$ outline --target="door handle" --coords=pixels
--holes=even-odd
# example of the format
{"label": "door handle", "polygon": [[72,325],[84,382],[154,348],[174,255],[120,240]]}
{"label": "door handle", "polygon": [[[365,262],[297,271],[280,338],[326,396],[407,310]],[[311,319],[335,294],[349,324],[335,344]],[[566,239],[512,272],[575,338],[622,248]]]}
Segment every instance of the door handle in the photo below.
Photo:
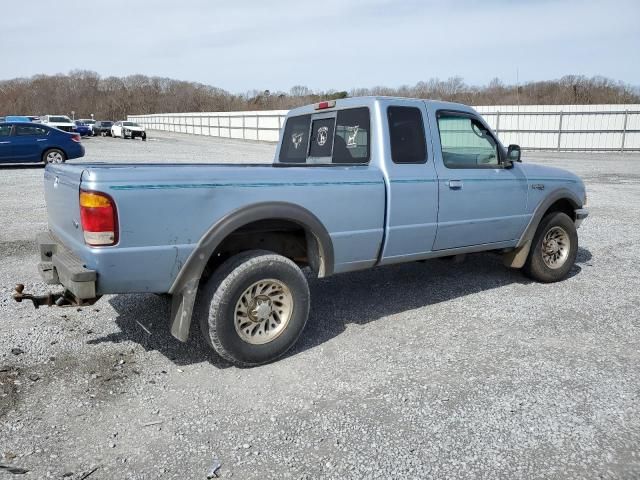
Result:
{"label": "door handle", "polygon": [[0,144],[9,144],[12,142],[8,141],[1,141]]}
{"label": "door handle", "polygon": [[36,141],[40,142],[45,141],[47,141],[47,139],[36,139]]}
{"label": "door handle", "polygon": [[463,185],[462,180],[449,180],[449,188],[451,189],[458,190],[462,189]]}

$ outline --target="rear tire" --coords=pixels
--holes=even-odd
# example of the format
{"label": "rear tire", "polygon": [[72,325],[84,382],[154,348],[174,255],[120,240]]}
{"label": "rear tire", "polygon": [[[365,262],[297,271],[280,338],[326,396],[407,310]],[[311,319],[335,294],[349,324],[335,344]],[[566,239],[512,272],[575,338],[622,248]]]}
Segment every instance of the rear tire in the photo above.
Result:
{"label": "rear tire", "polygon": [[43,163],[48,164],[60,164],[65,162],[67,158],[65,152],[61,150],[56,148],[52,148],[47,150],[43,153],[42,158]]}
{"label": "rear tire", "polygon": [[268,251],[252,250],[234,256],[222,264],[199,290],[194,312],[200,322],[201,330],[206,340],[220,356],[239,367],[250,367],[270,362],[280,357],[295,344],[306,324],[309,312],[310,296],[307,280],[298,266],[289,259]]}
{"label": "rear tire", "polygon": [[533,238],[531,248],[523,270],[529,277],[540,282],[549,283],[560,281],[566,277],[574,264],[577,255],[578,245],[578,237],[574,222],[569,216],[561,212],[554,212],[545,216],[540,223]]}

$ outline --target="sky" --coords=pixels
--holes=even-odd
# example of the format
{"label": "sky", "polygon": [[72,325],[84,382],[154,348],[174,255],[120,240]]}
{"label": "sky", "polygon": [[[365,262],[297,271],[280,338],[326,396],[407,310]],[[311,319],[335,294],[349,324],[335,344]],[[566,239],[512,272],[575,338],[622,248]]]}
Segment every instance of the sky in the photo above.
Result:
{"label": "sky", "polygon": [[347,90],[360,87],[413,85],[422,80],[460,76],[469,84],[484,85],[496,77],[507,83],[555,79],[567,74],[601,75],[636,86],[640,85],[640,0],[439,0],[248,0],[244,1],[192,0],[108,0],[104,2],[32,0],[4,2],[0,11],[1,50],[0,79],[46,74],[65,73],[76,69],[97,71],[102,76],[140,74],[200,82],[238,93],[254,90],[288,91],[293,85],[304,85],[315,90]]}

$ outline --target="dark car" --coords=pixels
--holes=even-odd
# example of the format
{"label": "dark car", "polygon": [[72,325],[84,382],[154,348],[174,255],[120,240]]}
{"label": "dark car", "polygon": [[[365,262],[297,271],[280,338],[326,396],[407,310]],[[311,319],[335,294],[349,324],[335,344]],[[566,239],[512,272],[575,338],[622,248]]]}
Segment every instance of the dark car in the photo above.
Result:
{"label": "dark car", "polygon": [[84,157],[85,149],[81,143],[81,136],[77,133],[68,133],[46,125],[22,122],[1,122],[0,127],[0,164],[13,163],[33,163],[37,162],[48,163],[62,163],[69,159]]}
{"label": "dark car", "polygon": [[90,126],[79,120],[77,120],[74,122],[76,126],[76,131],[82,136],[91,136],[92,134],[92,129]]}
{"label": "dark car", "polygon": [[98,135],[103,136],[111,136],[111,128],[114,122],[110,121],[97,121],[93,126],[93,132],[96,137]]}

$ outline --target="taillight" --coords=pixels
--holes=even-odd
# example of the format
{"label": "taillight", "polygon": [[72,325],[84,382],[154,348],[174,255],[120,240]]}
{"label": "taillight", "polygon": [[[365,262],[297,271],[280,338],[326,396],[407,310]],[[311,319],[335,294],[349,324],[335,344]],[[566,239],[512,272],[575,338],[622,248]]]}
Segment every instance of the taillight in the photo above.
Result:
{"label": "taillight", "polygon": [[84,237],[86,243],[91,246],[106,246],[115,245],[118,241],[118,227],[116,206],[113,200],[109,195],[99,192],[80,190],[80,214]]}
{"label": "taillight", "polygon": [[78,134],[74,134],[71,136],[71,140],[77,142],[81,142],[81,136]]}

